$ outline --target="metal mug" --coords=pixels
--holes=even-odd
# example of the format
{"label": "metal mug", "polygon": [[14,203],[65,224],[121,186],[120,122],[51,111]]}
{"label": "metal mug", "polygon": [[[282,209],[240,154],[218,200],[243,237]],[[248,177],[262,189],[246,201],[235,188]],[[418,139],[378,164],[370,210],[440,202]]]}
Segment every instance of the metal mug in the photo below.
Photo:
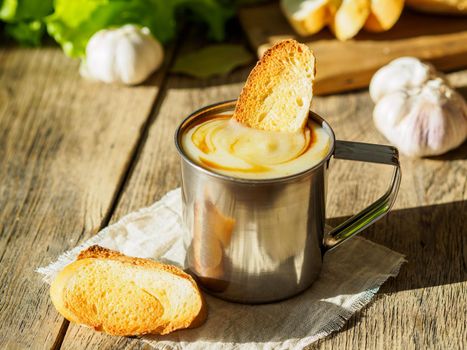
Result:
{"label": "metal mug", "polygon": [[[185,229],[186,263],[189,272],[195,276],[204,290],[213,295],[229,301],[254,304],[282,300],[304,291],[317,279],[320,272],[324,253],[358,233],[382,217],[390,210],[398,191],[401,175],[397,148],[388,146],[335,140],[334,132],[326,121],[312,111],[309,116],[329,133],[331,141],[329,152],[318,164],[305,171],[285,177],[270,179],[242,179],[216,173],[193,162],[185,153],[181,144],[181,138],[185,131],[199,119],[211,115],[232,114],[236,101],[226,101],[197,110],[183,121],[176,131],[175,141],[181,160],[183,220]],[[326,181],[330,158],[336,158],[391,165],[395,168],[389,189],[382,197],[360,212],[329,232],[325,234],[325,215]]]}

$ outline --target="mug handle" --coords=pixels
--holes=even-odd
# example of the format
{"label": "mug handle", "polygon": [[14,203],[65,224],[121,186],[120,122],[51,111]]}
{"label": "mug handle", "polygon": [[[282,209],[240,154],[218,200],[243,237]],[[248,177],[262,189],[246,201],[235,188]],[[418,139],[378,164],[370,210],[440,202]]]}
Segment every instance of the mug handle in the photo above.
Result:
{"label": "mug handle", "polygon": [[361,211],[330,231],[325,237],[323,243],[327,250],[334,248],[349,238],[360,232],[387,214],[394,202],[398,191],[401,179],[401,172],[398,151],[395,147],[390,146],[344,141],[336,141],[334,153],[334,158],[392,165],[395,167],[390,186],[384,195],[383,195],[373,203]]}

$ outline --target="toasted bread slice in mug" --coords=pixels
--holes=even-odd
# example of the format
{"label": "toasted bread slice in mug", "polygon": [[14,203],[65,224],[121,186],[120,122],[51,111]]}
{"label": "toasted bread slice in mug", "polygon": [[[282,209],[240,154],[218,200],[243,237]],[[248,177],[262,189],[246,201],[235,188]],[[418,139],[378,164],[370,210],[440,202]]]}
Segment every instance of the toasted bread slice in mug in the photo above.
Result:
{"label": "toasted bread slice in mug", "polygon": [[193,278],[175,266],[162,264],[149,259],[134,258],[97,246],[93,246],[80,253],[76,261],[66,266],[56,277],[51,286],[50,293],[52,301],[57,310],[68,320],[114,335],[126,336],[148,334],[167,334],[178,329],[200,326],[205,320],[207,315],[204,300]]}
{"label": "toasted bread slice in mug", "polygon": [[262,130],[289,132],[296,132],[303,129],[306,123],[309,113],[313,91],[313,82],[315,75],[315,58],[312,51],[305,45],[289,38],[278,43],[268,50],[252,70],[238,99],[233,118],[246,126]]}

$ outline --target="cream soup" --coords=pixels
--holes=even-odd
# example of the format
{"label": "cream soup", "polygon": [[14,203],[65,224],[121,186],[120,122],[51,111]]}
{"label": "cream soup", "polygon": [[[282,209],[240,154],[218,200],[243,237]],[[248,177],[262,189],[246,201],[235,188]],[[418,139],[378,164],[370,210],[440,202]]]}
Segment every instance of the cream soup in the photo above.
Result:
{"label": "cream soup", "polygon": [[196,123],[182,135],[182,146],[188,157],[196,163],[215,172],[239,178],[254,179],[266,179],[282,177],[302,172],[312,167],[321,161],[329,153],[330,141],[330,135],[323,128],[310,120],[302,132],[293,133],[264,131],[246,127],[232,119],[230,115],[218,115],[203,119]]}

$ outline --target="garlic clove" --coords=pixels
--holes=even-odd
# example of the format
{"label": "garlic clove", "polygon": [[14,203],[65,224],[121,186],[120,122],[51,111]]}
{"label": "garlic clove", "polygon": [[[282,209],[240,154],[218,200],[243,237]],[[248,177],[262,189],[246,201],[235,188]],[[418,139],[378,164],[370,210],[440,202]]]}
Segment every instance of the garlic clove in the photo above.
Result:
{"label": "garlic clove", "polygon": [[467,105],[463,97],[450,87],[440,77],[429,81],[423,86],[404,90],[400,90],[387,94],[379,100],[375,107],[373,115],[375,125],[380,132],[405,155],[412,156],[430,156],[442,154],[461,145],[467,139]]}
{"label": "garlic clove", "polygon": [[135,63],[138,58],[142,61],[144,60],[144,53],[143,55],[141,46],[144,45],[141,39],[136,36],[129,34],[125,34],[125,40],[121,40],[116,43],[115,52],[115,60],[114,67],[115,71],[114,73],[120,83],[127,84],[136,84],[146,78],[146,72],[137,68]]}
{"label": "garlic clove", "polygon": [[377,71],[374,75],[370,83],[370,95],[373,101],[376,102],[386,94],[402,89],[408,89],[418,87],[422,85],[429,80],[440,76],[431,64],[424,63],[414,57],[401,57],[391,62]]}
{"label": "garlic clove", "polygon": [[82,63],[80,69],[80,73],[83,77],[108,83],[118,83],[130,85],[141,83],[143,81],[160,66],[163,60],[163,49],[161,45],[151,34],[148,28],[140,28],[134,25],[125,25],[119,28],[102,30],[94,34],[89,41],[86,48],[86,58]]}

